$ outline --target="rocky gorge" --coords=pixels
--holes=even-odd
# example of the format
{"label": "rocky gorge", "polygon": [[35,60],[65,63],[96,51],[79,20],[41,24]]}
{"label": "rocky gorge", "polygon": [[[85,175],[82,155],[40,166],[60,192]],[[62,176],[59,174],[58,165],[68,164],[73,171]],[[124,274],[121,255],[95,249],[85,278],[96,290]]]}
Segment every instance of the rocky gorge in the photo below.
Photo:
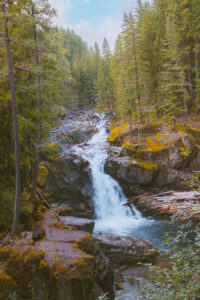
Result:
{"label": "rocky gorge", "polygon": [[[42,161],[40,165],[38,188],[39,194],[51,203],[48,208],[46,205],[39,207],[30,231],[21,232],[21,237],[15,240],[6,238],[0,243],[0,263],[2,267],[0,275],[0,299],[6,299],[25,300],[29,299],[72,300],[95,300],[107,292],[109,299],[114,299],[116,290],[123,281],[123,270],[138,263],[158,263],[160,259],[159,250],[149,241],[139,237],[118,235],[110,232],[94,232],[96,213],[93,200],[94,192],[90,163],[75,151],[76,146],[87,147],[90,140],[98,131],[99,114],[88,112],[69,112],[60,127],[52,132],[51,139],[43,147],[41,153]],[[178,190],[181,186],[180,177],[186,176],[194,169],[200,167],[199,152],[197,145],[199,136],[198,130],[191,129],[192,134],[181,132],[173,133],[173,139],[169,141],[167,130],[162,124],[157,128],[153,128],[149,133],[147,128],[135,128],[135,137],[127,140],[127,130],[122,130],[116,139],[109,138],[109,143],[104,144],[108,154],[105,164],[105,172],[118,181],[129,199],[129,205],[134,210],[136,206],[140,211],[154,215],[153,208],[163,199],[148,201],[153,193],[160,193],[171,187]],[[195,219],[199,221],[200,201],[199,193],[191,194],[181,198],[180,194],[168,201],[184,199],[195,212]],[[168,206],[168,213],[160,213],[161,217],[176,214],[179,209],[177,205],[172,211]],[[156,147],[150,140],[147,148],[145,144],[147,137],[156,140]],[[105,125],[109,131],[109,120]],[[160,215],[156,210],[156,216]],[[154,138],[159,134],[159,138]],[[149,194],[144,196],[144,192]]]}

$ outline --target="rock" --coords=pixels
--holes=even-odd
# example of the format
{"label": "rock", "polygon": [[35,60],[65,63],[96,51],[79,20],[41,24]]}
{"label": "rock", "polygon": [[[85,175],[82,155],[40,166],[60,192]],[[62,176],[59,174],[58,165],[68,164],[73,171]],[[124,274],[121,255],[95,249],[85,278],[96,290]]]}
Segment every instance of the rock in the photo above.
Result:
{"label": "rock", "polygon": [[153,181],[153,183],[155,186],[162,187],[173,183],[180,179],[182,173],[174,169],[170,168],[166,166],[160,166]]}
{"label": "rock", "polygon": [[94,228],[94,224],[95,224],[94,220],[80,218],[70,217],[61,217],[61,219],[62,223],[68,226],[72,226],[75,229],[81,230],[92,233]]}
{"label": "rock", "polygon": [[[11,296],[14,291],[16,290],[17,286],[16,282],[15,282],[11,276],[4,274],[0,274],[0,299],[3,300],[7,298],[7,296]],[[11,297],[10,299],[12,299]],[[13,299],[15,299],[14,297]]]}
{"label": "rock", "polygon": [[106,162],[104,167],[106,172],[112,176],[114,178],[119,181],[122,186],[122,187],[129,188],[128,185],[146,185],[151,183],[157,170],[158,169],[154,166],[147,168],[144,167],[140,165],[137,161],[130,159],[131,158],[127,156],[125,157],[109,157]]}
{"label": "rock", "polygon": [[[49,190],[50,196],[50,201],[65,204],[72,209],[71,214],[73,213],[74,216],[80,217],[93,218],[93,206],[91,200],[91,196],[93,191],[92,184],[89,173],[89,163],[83,159],[74,154],[66,157],[61,157],[54,161],[49,160],[46,164],[49,171],[47,178],[47,186]],[[82,204],[86,205],[82,208]]]}
{"label": "rock", "polygon": [[56,208],[56,211],[59,216],[68,216],[72,214],[72,208],[66,205],[60,205],[60,206]]}
{"label": "rock", "polygon": [[41,240],[45,235],[45,230],[41,227],[37,225],[34,229],[32,236],[32,239],[35,241]]}
{"label": "rock", "polygon": [[8,245],[0,248],[0,264],[3,265],[0,276],[0,295],[4,297],[0,299],[19,299],[23,300],[27,299],[44,300],[48,299],[71,300],[95,300],[105,293],[109,293],[110,300],[114,298],[113,285],[113,272],[108,259],[104,257],[102,251],[92,238],[91,234],[83,231],[70,229],[65,224],[59,223],[57,219],[50,211],[46,211],[42,220],[38,222],[38,226],[44,228],[46,233],[45,238],[41,241],[36,241],[33,245],[33,241],[29,239],[30,233],[23,233],[23,238],[17,239]]}
{"label": "rock", "polygon": [[130,236],[126,237],[122,236],[122,237],[118,236],[108,233],[98,233],[93,235],[93,237],[97,242],[100,247],[104,253],[110,260],[112,264],[116,266],[121,265],[126,265],[126,266],[140,262],[151,263],[156,263],[160,260],[160,255],[157,248],[153,246],[152,242],[135,237]]}

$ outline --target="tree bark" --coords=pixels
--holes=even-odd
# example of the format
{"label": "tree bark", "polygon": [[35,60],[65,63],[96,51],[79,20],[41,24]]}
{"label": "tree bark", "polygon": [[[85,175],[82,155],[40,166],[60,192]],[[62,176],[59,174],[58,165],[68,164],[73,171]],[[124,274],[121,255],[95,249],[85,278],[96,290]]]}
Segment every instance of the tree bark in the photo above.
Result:
{"label": "tree bark", "polygon": [[130,113],[129,118],[130,132],[130,138],[131,140],[133,136],[132,123],[132,117]]}
{"label": "tree bark", "polygon": [[177,132],[176,119],[176,114],[173,119],[174,128],[174,132]]}
{"label": "tree bark", "polygon": [[138,96],[138,105],[140,117],[140,120],[142,124],[144,123],[143,119],[142,108],[141,101],[141,97],[139,89],[139,82],[138,67],[136,55],[136,50],[135,39],[135,35],[133,31],[133,43],[134,59],[135,69],[136,83],[136,87],[138,95],[137,98]]}
{"label": "tree bark", "polygon": [[199,66],[198,57],[198,50],[196,50],[195,53],[195,73],[196,85],[195,83],[196,87],[196,113],[198,113],[199,107],[199,90],[197,84],[198,86],[198,70]]}
{"label": "tree bark", "polygon": [[2,5],[2,11],[5,16],[4,31],[4,37],[6,45],[8,61],[9,69],[10,85],[11,89],[12,109],[13,123],[14,137],[14,141],[15,163],[15,195],[14,214],[12,227],[12,231],[13,235],[17,235],[18,233],[18,229],[20,210],[20,151],[19,130],[17,112],[16,94],[15,87],[13,68],[13,64],[12,60],[10,42],[8,28],[8,19],[6,9],[6,4],[5,6],[6,1],[4,0],[1,5]]}
{"label": "tree bark", "polygon": [[194,95],[192,82],[191,75],[190,62],[190,58],[188,55],[188,67],[189,65],[188,70],[187,74],[188,72],[188,78],[189,88],[191,103],[191,109],[193,108],[194,102]]}
{"label": "tree bark", "polygon": [[33,189],[31,199],[33,201],[35,197],[36,193],[38,177],[39,173],[39,165],[40,161],[39,146],[41,142],[41,83],[39,69],[39,56],[38,47],[37,42],[38,44],[37,37],[37,32],[35,23],[35,16],[34,5],[32,5],[32,13],[33,27],[33,31],[35,47],[35,63],[37,70],[37,97],[38,115],[37,134],[36,156],[35,167],[35,172],[34,176]]}
{"label": "tree bark", "polygon": [[148,98],[146,85],[145,80],[144,78],[144,87],[145,91],[146,105],[147,120],[148,127],[150,127],[150,118],[149,109]]}

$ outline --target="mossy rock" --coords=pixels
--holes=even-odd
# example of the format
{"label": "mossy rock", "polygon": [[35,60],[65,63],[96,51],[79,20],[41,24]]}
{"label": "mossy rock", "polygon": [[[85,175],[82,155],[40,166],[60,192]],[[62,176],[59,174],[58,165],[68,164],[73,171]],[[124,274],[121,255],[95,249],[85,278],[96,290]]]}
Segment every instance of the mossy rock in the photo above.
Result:
{"label": "mossy rock", "polygon": [[3,262],[7,261],[7,260],[9,257],[11,252],[11,248],[7,245],[1,248],[0,249],[0,261]]}
{"label": "mossy rock", "polygon": [[61,148],[62,147],[58,144],[54,143],[50,143],[46,145],[45,145],[42,150],[43,153],[53,160],[56,160],[58,157],[58,153],[60,152]]}
{"label": "mossy rock", "polygon": [[13,292],[17,289],[17,285],[15,281],[14,281],[12,277],[6,274],[0,274],[0,300],[4,300]]}
{"label": "mossy rock", "polygon": [[126,136],[130,132],[130,128],[128,124],[124,123],[121,124],[121,125],[112,129],[110,134],[108,138],[108,141],[114,143],[114,142],[118,142],[122,141],[122,137]]}
{"label": "mossy rock", "polygon": [[136,160],[139,166],[147,170],[155,172],[153,171],[157,171],[159,164],[156,163],[152,161],[146,161]]}

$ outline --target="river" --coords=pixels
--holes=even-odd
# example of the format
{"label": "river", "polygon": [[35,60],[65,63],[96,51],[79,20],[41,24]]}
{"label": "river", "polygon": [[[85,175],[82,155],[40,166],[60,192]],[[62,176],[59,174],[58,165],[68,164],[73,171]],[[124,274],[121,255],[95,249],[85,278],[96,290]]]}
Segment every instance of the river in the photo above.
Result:
{"label": "river", "polygon": [[119,183],[110,176],[104,172],[104,165],[108,155],[107,151],[108,147],[107,138],[108,138],[108,134],[106,130],[106,124],[107,120],[103,114],[98,114],[99,120],[97,125],[98,131],[85,146],[80,144],[74,147],[75,152],[80,155],[89,162],[91,171],[91,177],[93,185],[93,200],[95,212],[95,225],[94,232],[109,232],[118,235],[124,235],[126,236],[131,235],[150,240],[155,245],[160,249],[165,249],[166,247],[165,241],[167,233],[170,231],[171,233],[175,231],[174,225],[172,225],[168,222],[163,220],[156,220],[152,218],[143,217],[136,207],[132,207],[135,213],[134,216],[129,208],[123,205],[127,200]]}

